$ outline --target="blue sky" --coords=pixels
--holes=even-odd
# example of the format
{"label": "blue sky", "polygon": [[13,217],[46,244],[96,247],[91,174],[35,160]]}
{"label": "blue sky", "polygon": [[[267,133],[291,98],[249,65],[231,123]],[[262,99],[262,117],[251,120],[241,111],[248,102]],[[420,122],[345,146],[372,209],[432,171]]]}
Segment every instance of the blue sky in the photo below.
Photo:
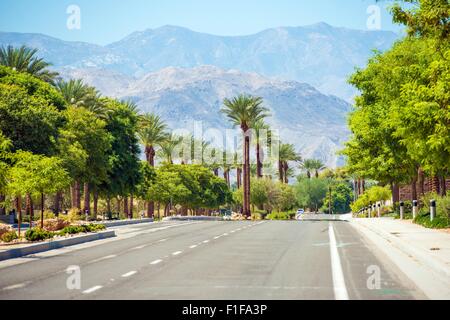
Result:
{"label": "blue sky", "polygon": [[[360,29],[365,29],[368,17],[367,8],[371,5],[375,4],[375,0],[217,0],[68,0],[0,0],[0,31],[29,32],[42,33],[66,40],[85,41],[100,44],[106,44],[119,40],[132,32],[149,28],[156,28],[167,24],[182,26],[197,31],[220,35],[242,35],[255,33],[268,28],[283,26],[298,26],[311,24],[322,21],[337,26]],[[68,16],[66,12],[68,5],[78,5],[81,11],[81,30],[69,30],[66,26]],[[381,30],[401,31],[401,27],[392,24],[390,16],[386,8],[391,2],[385,1],[378,3],[381,9]]]}

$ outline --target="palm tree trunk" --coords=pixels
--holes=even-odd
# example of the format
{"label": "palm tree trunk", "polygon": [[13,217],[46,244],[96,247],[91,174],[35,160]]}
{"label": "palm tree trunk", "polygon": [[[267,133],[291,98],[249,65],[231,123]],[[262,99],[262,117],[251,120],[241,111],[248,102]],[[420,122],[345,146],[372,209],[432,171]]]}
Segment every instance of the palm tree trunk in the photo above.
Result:
{"label": "palm tree trunk", "polygon": [[71,208],[75,208],[76,206],[76,199],[75,188],[76,190],[75,185],[75,181],[70,187],[71,203]]}
{"label": "palm tree trunk", "polygon": [[21,232],[22,216],[22,203],[21,196],[17,196],[15,200],[16,204],[17,215],[18,221],[18,236],[20,237]]}
{"label": "palm tree trunk", "polygon": [[130,203],[129,216],[131,220],[133,218],[133,214],[134,198],[132,194],[130,196]]}
{"label": "palm tree trunk", "polygon": [[261,149],[259,141],[258,140],[256,147],[257,166],[257,177],[258,179],[262,178],[262,169],[263,165],[261,161]]}
{"label": "palm tree trunk", "polygon": [[58,191],[55,195],[55,199],[54,208],[53,210],[55,215],[58,216],[61,210],[62,192],[63,191]]}
{"label": "palm tree trunk", "polygon": [[99,194],[97,189],[96,187],[93,193],[93,214],[95,218],[97,218],[98,212],[98,206]]}
{"label": "palm tree trunk", "polygon": [[288,174],[289,166],[287,161],[286,160],[283,164],[284,178],[284,183],[287,184],[289,183],[289,179]]}
{"label": "palm tree trunk", "polygon": [[243,168],[239,167],[236,169],[237,177],[237,188],[240,189],[242,185],[242,169]]}
{"label": "palm tree trunk", "polygon": [[126,196],[123,200],[123,210],[124,214],[128,219],[129,217],[129,212],[128,203],[128,199]]}
{"label": "palm tree trunk", "polygon": [[441,178],[441,182],[440,191],[442,197],[443,195],[443,197],[447,195],[447,193],[446,178],[447,177],[443,176]]}
{"label": "palm tree trunk", "polygon": [[45,198],[44,193],[41,193],[41,217],[40,226],[42,230],[44,227],[44,210]]}
{"label": "palm tree trunk", "polygon": [[440,181],[438,176],[433,176],[431,179],[431,188],[432,192],[439,194],[440,192]]}
{"label": "palm tree trunk", "polygon": [[77,180],[75,183],[75,208],[81,210],[81,186],[79,181]]}
{"label": "palm tree trunk", "polygon": [[110,214],[111,212],[111,200],[109,195],[108,194],[106,201],[107,209],[107,213]]}
{"label": "palm tree trunk", "polygon": [[418,200],[417,187],[417,183],[418,179],[415,175],[411,184],[411,201],[413,201]]}
{"label": "palm tree trunk", "polygon": [[418,172],[418,193],[420,196],[420,197],[424,195],[425,186],[425,177],[424,172],[421,167],[420,169],[419,167]]}
{"label": "palm tree trunk", "polygon": [[85,214],[89,214],[91,213],[90,206],[90,188],[89,183],[84,183],[84,209],[83,209]]}
{"label": "palm tree trunk", "polygon": [[[249,217],[251,216],[250,205],[250,187],[251,189],[250,182],[250,137],[246,134],[245,133],[244,154],[244,208],[244,216]],[[244,132],[247,133],[247,131]]]}
{"label": "palm tree trunk", "polygon": [[281,160],[278,162],[279,176],[280,182],[284,182],[285,178],[284,180],[284,176],[283,172],[284,170],[283,166],[283,162]]}
{"label": "palm tree trunk", "polygon": [[29,216],[30,220],[30,229],[33,225],[34,209],[34,208],[31,196],[28,192],[28,194],[26,194],[26,214]]}
{"label": "palm tree trunk", "polygon": [[5,195],[1,194],[0,197],[0,203],[1,201],[0,208],[0,215],[5,215],[6,213],[6,212],[3,202],[5,201],[6,197]]}
{"label": "palm tree trunk", "polygon": [[363,195],[365,192],[365,179],[361,179],[361,191]]}
{"label": "palm tree trunk", "polygon": [[395,183],[394,183],[392,184],[391,185],[393,198],[393,202],[394,206],[398,203],[400,202],[399,185]]}
{"label": "palm tree trunk", "polygon": [[[154,149],[153,146],[147,146],[145,151],[148,164],[152,167],[156,166],[154,160],[156,153]],[[154,216],[154,210],[155,206],[153,201],[149,201],[147,205],[147,217],[149,218],[153,218]]]}
{"label": "palm tree trunk", "polygon": [[148,201],[147,204],[147,217],[149,218],[153,218],[154,214],[154,202],[152,201]]}

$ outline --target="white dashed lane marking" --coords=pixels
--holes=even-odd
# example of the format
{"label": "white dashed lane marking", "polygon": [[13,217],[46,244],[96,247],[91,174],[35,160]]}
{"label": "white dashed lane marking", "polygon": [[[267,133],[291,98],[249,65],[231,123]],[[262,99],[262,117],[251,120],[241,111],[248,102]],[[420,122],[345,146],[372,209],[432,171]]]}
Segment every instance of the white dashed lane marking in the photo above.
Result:
{"label": "white dashed lane marking", "polygon": [[83,294],[89,294],[94,292],[104,287],[99,285],[97,286],[95,286],[88,289],[84,291],[83,290]]}
{"label": "white dashed lane marking", "polygon": [[130,272],[123,274],[122,277],[125,278],[135,275],[137,272],[138,271],[130,271]]}
{"label": "white dashed lane marking", "polygon": [[163,260],[160,259],[156,260],[150,263],[150,265],[155,265],[161,263],[162,261]]}

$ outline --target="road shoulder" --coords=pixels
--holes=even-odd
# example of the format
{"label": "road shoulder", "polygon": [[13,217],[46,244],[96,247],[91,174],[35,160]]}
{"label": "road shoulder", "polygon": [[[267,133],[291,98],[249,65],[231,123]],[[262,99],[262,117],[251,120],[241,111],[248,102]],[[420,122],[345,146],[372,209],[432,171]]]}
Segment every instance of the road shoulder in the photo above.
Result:
{"label": "road shoulder", "polygon": [[438,231],[425,229],[421,227],[403,222],[390,219],[352,219],[351,224],[364,238],[368,240],[387,257],[430,299],[437,300],[450,299],[450,280],[449,257],[450,235]]}

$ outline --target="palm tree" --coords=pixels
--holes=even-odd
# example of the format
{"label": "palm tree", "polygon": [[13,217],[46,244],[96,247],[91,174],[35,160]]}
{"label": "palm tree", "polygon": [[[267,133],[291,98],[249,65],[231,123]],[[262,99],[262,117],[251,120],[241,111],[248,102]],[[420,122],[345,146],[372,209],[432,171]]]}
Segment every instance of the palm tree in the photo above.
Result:
{"label": "palm tree", "polygon": [[307,159],[303,161],[300,166],[301,169],[306,172],[308,179],[311,179],[312,175],[312,173],[315,169],[315,160],[311,159]]}
{"label": "palm tree", "polygon": [[146,114],[142,116],[140,126],[138,133],[141,143],[144,146],[145,150],[146,159],[150,166],[155,166],[154,159],[156,153],[155,148],[161,145],[168,137],[167,129],[167,125],[162,121],[160,117],[154,114]]}
{"label": "palm tree", "polygon": [[261,142],[260,140],[263,130],[268,130],[269,126],[262,120],[255,122],[253,127],[255,134],[256,151],[257,163],[257,168],[256,172],[257,178],[262,178],[263,174],[262,173],[263,166],[262,159],[263,153],[262,155]]}
{"label": "palm tree", "polygon": [[[154,114],[146,114],[141,117],[140,122],[138,133],[139,138],[141,143],[145,149],[146,160],[150,166],[154,167],[155,163],[154,160],[156,153],[155,148],[160,145],[166,140],[168,136],[167,131],[167,125],[162,121],[160,117]],[[154,202],[151,201],[147,203],[147,215],[150,219],[154,216]]]}
{"label": "palm tree", "polygon": [[168,164],[172,164],[174,163],[173,159],[174,153],[176,149],[180,144],[182,142],[183,138],[175,135],[170,135],[161,143],[160,144],[160,154],[165,160]]}
{"label": "palm tree", "polygon": [[259,97],[254,97],[246,95],[240,95],[230,100],[225,98],[224,102],[224,106],[221,111],[221,112],[225,114],[233,124],[240,127],[244,136],[244,146],[243,150],[244,160],[244,181],[243,214],[248,217],[251,216],[250,205],[250,138],[249,131],[254,124],[262,120],[268,116],[268,109],[262,106],[263,100]]}
{"label": "palm tree", "polygon": [[280,144],[279,159],[279,177],[281,182],[288,184],[289,182],[289,177],[292,172],[289,167],[289,162],[297,162],[301,161],[301,156],[296,152],[295,147],[294,145],[290,144]]}
{"label": "palm tree", "polygon": [[321,160],[314,160],[314,164],[313,168],[314,166],[315,176],[317,178],[319,178],[319,172],[325,169],[326,167]]}
{"label": "palm tree", "polygon": [[47,68],[52,65],[41,58],[36,57],[37,49],[32,49],[22,45],[19,49],[12,46],[8,46],[6,47],[0,47],[0,64],[14,69],[19,72],[25,72],[30,74],[42,80],[53,84],[55,79],[58,75],[58,73],[50,71]]}

